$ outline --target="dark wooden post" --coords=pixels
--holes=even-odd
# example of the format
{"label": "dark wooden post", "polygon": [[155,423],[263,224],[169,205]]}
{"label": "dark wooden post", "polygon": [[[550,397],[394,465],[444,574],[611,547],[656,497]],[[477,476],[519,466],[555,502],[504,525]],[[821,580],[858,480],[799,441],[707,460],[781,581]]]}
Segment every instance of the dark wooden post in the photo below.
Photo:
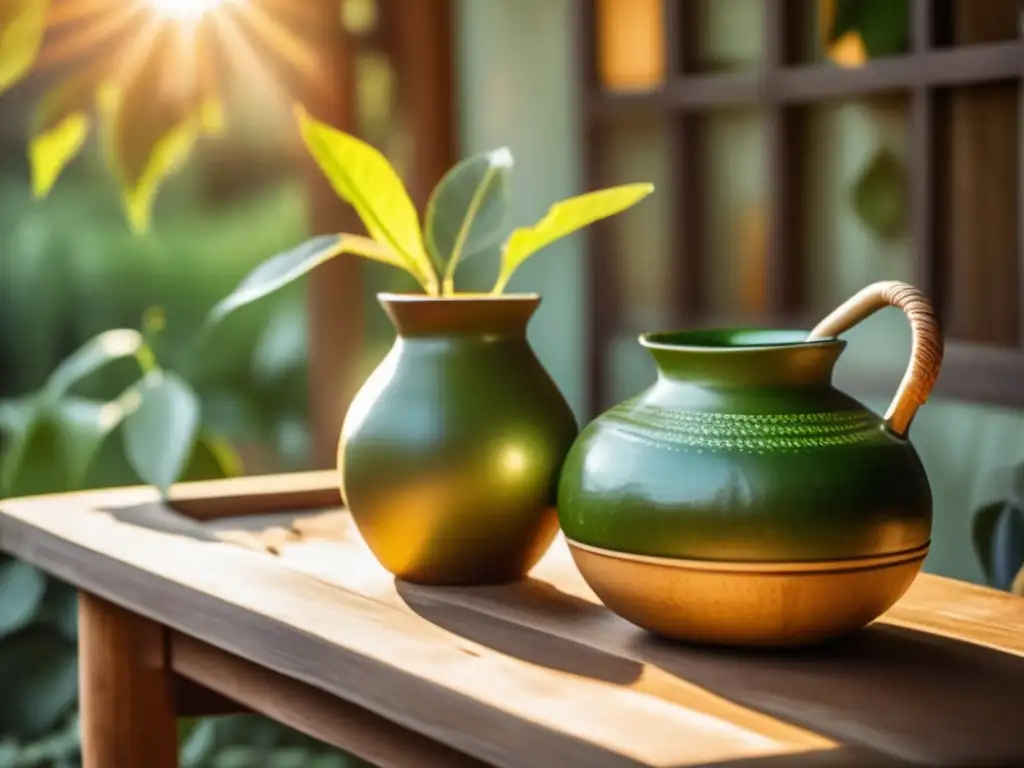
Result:
{"label": "dark wooden post", "polygon": [[[355,370],[363,348],[363,282],[360,260],[354,257],[335,258],[319,267],[310,275],[308,295],[310,411],[311,417],[314,467],[321,468],[332,467],[341,424],[348,405],[356,390]],[[342,25],[336,0],[315,0],[321,15],[326,42],[318,52],[318,78],[311,84],[307,102],[310,110],[317,118],[345,131],[355,131],[353,48]],[[341,202],[311,160],[308,164],[311,226],[314,233],[363,232],[363,227],[350,207]]]}

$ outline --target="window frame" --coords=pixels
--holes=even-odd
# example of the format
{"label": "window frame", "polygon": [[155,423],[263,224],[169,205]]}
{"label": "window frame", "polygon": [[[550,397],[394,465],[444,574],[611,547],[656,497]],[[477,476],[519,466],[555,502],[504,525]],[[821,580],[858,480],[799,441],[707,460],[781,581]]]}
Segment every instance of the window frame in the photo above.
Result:
{"label": "window frame", "polygon": [[[596,73],[596,15],[591,0],[577,0],[580,22],[577,28],[585,184],[590,190],[611,183],[602,175],[601,131],[617,118],[640,115],[661,117],[667,128],[670,177],[668,209],[678,214],[670,218],[669,245],[672,295],[670,323],[677,327],[716,324],[707,314],[702,300],[701,228],[702,224],[698,124],[700,117],[721,108],[754,107],[764,116],[767,165],[767,213],[765,323],[777,327],[811,327],[815,323],[800,310],[804,293],[800,190],[800,108],[825,102],[898,93],[908,94],[911,156],[909,160],[910,236],[914,283],[932,298],[942,321],[944,291],[940,248],[941,186],[947,160],[939,154],[943,118],[937,106],[940,90],[1014,80],[1024,90],[1024,39],[949,47],[938,46],[938,21],[935,0],[910,0],[910,49],[903,55],[871,60],[859,68],[796,63],[801,19],[798,0],[764,0],[764,61],[757,71],[699,73],[694,67],[696,44],[695,34],[674,34],[678,30],[696,30],[694,0],[664,0],[667,68],[661,88],[638,94],[602,91]],[[934,394],[956,400],[1024,408],[1024,334],[1015,347],[947,339],[945,361]],[[586,273],[589,317],[587,410],[592,416],[609,406],[608,349],[616,337],[627,330],[614,277],[615,261],[606,222],[591,227],[585,236],[590,259]],[[882,371],[865,371],[854,381],[860,390],[891,391],[891,376]],[[1018,282],[1024,281],[1024,236],[1017,235]]]}

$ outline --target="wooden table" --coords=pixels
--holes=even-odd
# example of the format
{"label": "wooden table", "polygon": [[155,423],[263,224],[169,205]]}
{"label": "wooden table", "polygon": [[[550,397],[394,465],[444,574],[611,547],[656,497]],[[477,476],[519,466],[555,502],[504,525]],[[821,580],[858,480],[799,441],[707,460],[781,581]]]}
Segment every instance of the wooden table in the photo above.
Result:
{"label": "wooden table", "polygon": [[830,646],[802,652],[736,652],[688,647],[651,637],[606,611],[582,581],[559,540],[525,583],[498,587],[436,589],[398,583],[369,556],[339,502],[333,472],[186,485],[177,489],[171,510],[145,487],[0,502],[0,546],[80,588],[80,664],[83,747],[86,768],[163,768],[176,764],[175,715],[245,710],[259,712],[383,766],[713,766],[1024,765],[1024,599],[924,574],[900,603],[871,628]]}

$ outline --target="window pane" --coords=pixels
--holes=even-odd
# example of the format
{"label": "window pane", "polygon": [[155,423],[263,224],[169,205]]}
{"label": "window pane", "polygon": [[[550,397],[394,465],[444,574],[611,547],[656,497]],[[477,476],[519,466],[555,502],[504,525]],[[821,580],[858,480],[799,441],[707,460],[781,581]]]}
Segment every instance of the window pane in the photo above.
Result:
{"label": "window pane", "polygon": [[980,342],[1012,345],[1020,341],[1021,304],[1019,220],[1021,204],[1019,189],[1021,127],[1019,121],[1020,88],[1012,83],[996,83],[956,90],[948,94],[948,129],[942,154],[948,165],[948,178],[939,182],[945,197],[939,240],[947,250],[945,265],[946,304],[944,308],[947,332],[951,337]]}
{"label": "window pane", "polygon": [[763,119],[758,111],[744,109],[715,112],[702,119],[700,138],[704,165],[700,187],[700,193],[704,211],[700,250],[703,261],[704,291],[703,304],[708,315],[717,322],[736,322],[757,318],[763,307],[765,246],[766,186]]}
{"label": "window pane", "polygon": [[958,46],[1007,41],[1019,38],[1021,34],[1022,7],[1017,0],[936,0],[936,12],[939,22],[939,35],[938,44],[942,46]]}
{"label": "window pane", "polygon": [[609,340],[605,347],[604,360],[608,393],[607,402],[601,404],[602,410],[637,394],[653,384],[656,378],[656,369],[651,356],[647,349],[641,346],[635,334],[621,333]]}
{"label": "window pane", "polygon": [[796,11],[790,18],[799,33],[799,60],[803,63],[820,63],[829,62],[842,66],[859,66],[867,60],[903,54],[909,50],[910,31],[909,4],[906,0],[801,0],[796,4]]}
{"label": "window pane", "polygon": [[[814,323],[860,289],[873,282],[891,279],[913,282],[913,268],[909,230],[908,149],[908,102],[904,96],[870,101],[820,104],[805,110],[803,177],[805,281],[806,305]],[[884,311],[868,319],[843,336],[850,342],[837,369],[837,384],[854,386],[867,375],[875,380],[892,378],[894,388],[909,351],[909,331],[905,318],[896,311]]]}
{"label": "window pane", "polygon": [[596,68],[601,86],[606,90],[616,92],[632,92],[653,90],[661,86],[665,75],[666,62],[663,0],[595,0]]}
{"label": "window pane", "polygon": [[697,54],[696,69],[705,72],[760,68],[764,53],[764,20],[765,4],[763,0],[697,0],[695,9],[697,28]]}
{"label": "window pane", "polygon": [[664,124],[659,118],[632,118],[606,127],[601,145],[603,149],[603,186],[635,182],[652,181],[657,191],[635,208],[604,222],[607,226],[596,231],[598,237],[611,237],[610,250],[615,263],[614,287],[619,293],[625,327],[638,330],[648,330],[661,327],[668,321],[671,297],[671,281],[666,279],[670,272],[668,259],[669,195],[666,136]]}

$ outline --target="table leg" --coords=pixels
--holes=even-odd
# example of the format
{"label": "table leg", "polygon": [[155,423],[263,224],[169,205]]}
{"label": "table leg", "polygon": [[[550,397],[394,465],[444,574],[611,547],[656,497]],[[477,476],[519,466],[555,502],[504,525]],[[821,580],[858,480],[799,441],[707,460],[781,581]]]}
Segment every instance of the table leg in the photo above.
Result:
{"label": "table leg", "polygon": [[87,593],[79,592],[79,670],[83,768],[176,768],[178,747],[172,679],[165,661],[165,631],[160,625]]}

